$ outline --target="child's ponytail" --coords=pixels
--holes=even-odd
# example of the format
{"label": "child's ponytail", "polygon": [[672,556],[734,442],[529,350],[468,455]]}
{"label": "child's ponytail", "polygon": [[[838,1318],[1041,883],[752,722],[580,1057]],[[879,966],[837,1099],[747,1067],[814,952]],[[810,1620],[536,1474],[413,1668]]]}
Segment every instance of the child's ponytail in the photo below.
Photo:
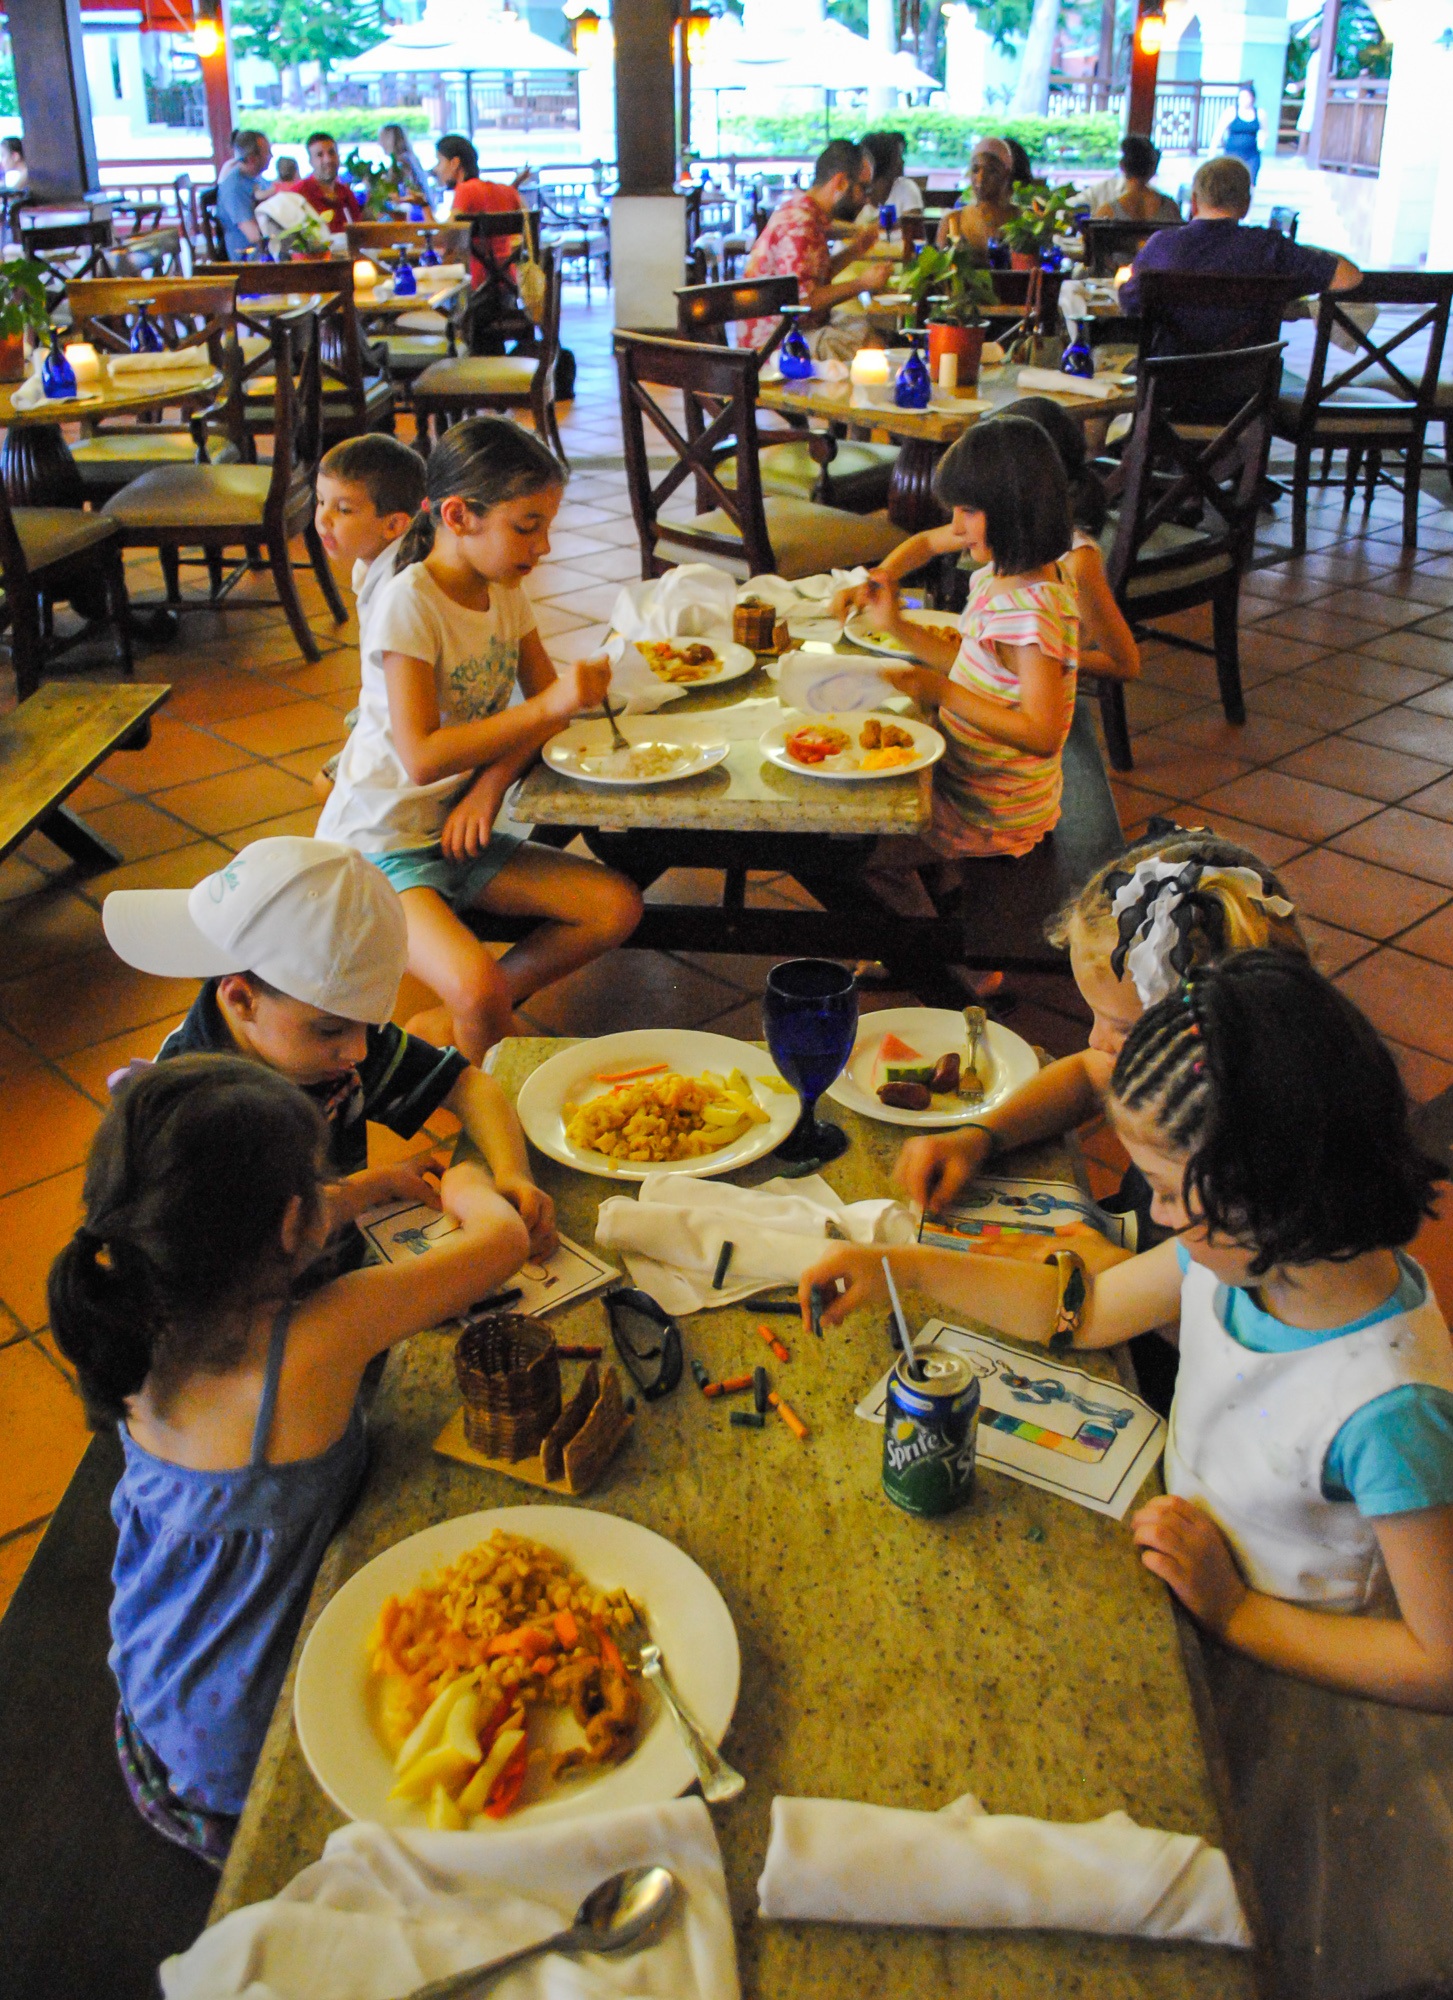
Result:
{"label": "child's ponytail", "polygon": [[151,1368],[150,1305],[144,1271],[128,1248],[83,1225],[54,1260],[48,1282],[50,1316],[62,1354],[76,1367],[89,1415],[94,1423],[113,1423],[124,1416],[127,1399],[139,1392]]}
{"label": "child's ponytail", "polygon": [[452,496],[463,500],[473,512],[482,516],[497,506],[566,484],[565,468],[532,433],[504,417],[480,416],[464,420],[450,428],[432,450],[426,462],[426,497],[400,542],[394,565],[395,573],[426,558],[435,544],[438,508]]}

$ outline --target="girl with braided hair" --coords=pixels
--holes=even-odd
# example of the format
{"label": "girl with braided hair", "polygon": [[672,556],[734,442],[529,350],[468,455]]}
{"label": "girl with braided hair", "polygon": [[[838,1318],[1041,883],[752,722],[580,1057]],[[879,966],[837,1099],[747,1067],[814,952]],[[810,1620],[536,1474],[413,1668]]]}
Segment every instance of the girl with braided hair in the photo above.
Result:
{"label": "girl with braided hair", "polygon": [[[1043,1267],[920,1247],[891,1251],[895,1278],[1025,1342],[1106,1348],[1176,1319],[1181,1359],[1165,1457],[1166,1492],[1132,1517],[1144,1562],[1219,1639],[1270,1667],[1338,1690],[1411,1707],[1453,1713],[1453,1347],[1424,1273],[1406,1253],[1444,1172],[1413,1143],[1405,1096],[1392,1058],[1362,1014],[1303,959],[1286,951],[1246,950],[1197,972],[1133,1024],[1116,1059],[1107,1101],[1117,1132],[1152,1190],[1154,1216],[1171,1238],[1093,1278],[1063,1249]],[[811,1288],[849,1283],[821,1317],[832,1324],[885,1292],[880,1250],[839,1245],[802,1277],[805,1317]]]}

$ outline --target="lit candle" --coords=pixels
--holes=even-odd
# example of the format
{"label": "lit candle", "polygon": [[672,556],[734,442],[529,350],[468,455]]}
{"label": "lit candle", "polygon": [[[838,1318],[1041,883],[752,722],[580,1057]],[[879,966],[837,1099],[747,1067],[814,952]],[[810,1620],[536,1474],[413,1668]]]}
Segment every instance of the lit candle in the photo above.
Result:
{"label": "lit candle", "polygon": [[938,370],[938,387],[945,392],[957,391],[959,374],[959,355],[955,352],[946,350],[940,356]]}
{"label": "lit candle", "polygon": [[378,279],[378,269],[369,259],[360,259],[354,263],[353,272],[355,292],[368,292],[374,288]]}
{"label": "lit candle", "polygon": [[851,383],[854,389],[867,391],[886,388],[890,380],[890,367],[887,353],[884,349],[863,347],[852,359],[850,370]]}
{"label": "lit candle", "polygon": [[99,382],[101,374],[100,358],[94,346],[88,343],[73,343],[65,347],[65,355],[73,370],[78,386],[90,386]]}

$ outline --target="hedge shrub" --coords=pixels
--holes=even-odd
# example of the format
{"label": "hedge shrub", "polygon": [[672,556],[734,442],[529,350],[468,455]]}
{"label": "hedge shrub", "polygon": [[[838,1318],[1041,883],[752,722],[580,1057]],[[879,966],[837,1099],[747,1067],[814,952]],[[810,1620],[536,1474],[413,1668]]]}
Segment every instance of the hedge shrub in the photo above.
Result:
{"label": "hedge shrub", "polygon": [[322,129],[333,133],[341,148],[374,141],[382,124],[399,123],[409,134],[427,134],[431,128],[427,112],[419,107],[389,107],[349,106],[305,111],[261,109],[255,111],[243,110],[239,117],[252,128],[266,132],[274,147],[302,145],[309,134]]}
{"label": "hedge shrub", "polygon": [[[991,135],[1018,139],[1037,165],[1048,167],[1064,164],[1114,165],[1123,134],[1117,114],[1101,113],[1062,118],[1008,117],[987,112],[967,118],[936,107],[899,107],[886,121],[907,134],[909,160],[916,164],[964,164],[978,138]],[[866,114],[833,107],[826,123],[821,112],[760,115],[723,114],[720,120],[720,146],[745,153],[817,154],[829,137],[856,136],[867,124]]]}

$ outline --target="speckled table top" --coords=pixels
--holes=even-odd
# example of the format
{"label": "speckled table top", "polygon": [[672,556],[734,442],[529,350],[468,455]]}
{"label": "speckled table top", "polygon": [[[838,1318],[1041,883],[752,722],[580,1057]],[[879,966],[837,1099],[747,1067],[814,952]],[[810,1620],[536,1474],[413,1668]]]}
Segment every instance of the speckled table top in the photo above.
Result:
{"label": "speckled table top", "polygon": [[[715,1815],[736,1923],[744,1995],[750,2000],[945,2000],[950,1993],[976,2000],[1237,2000],[1256,1991],[1249,1959],[1209,1948],[1047,1933],[896,1931],[758,1921],[755,1896],[775,1793],[833,1796],[932,1810],[971,1790],[992,1810],[1080,1820],[1121,1807],[1146,1825],[1221,1837],[1167,1595],[1134,1558],[1127,1527],[991,1473],[981,1473],[973,1504],[945,1521],[923,1522],[897,1512],[880,1492],[880,1432],[853,1417],[853,1406],[889,1359],[884,1326],[873,1314],[818,1343],[788,1325],[784,1391],[812,1429],[805,1446],[778,1423],[759,1433],[731,1430],[723,1406],[700,1398],[687,1375],[676,1394],[641,1409],[631,1441],[584,1504],[646,1524],[681,1545],[722,1588],[742,1642],[742,1694],[725,1750],[749,1780],[742,1798]],[[325,1557],[302,1636],[343,1580],[386,1547],[444,1517],[525,1499],[518,1483],[434,1456],[429,1446],[456,1402],[448,1337],[424,1334],[394,1352],[371,1418],[375,1455],[366,1493]],[[318,1853],[339,1818],[307,1772],[292,1727],[289,1675],[212,1915],[273,1894]],[[832,1106],[854,1143],[826,1176],[849,1200],[881,1192],[902,1134]],[[758,1358],[750,1302],[687,1319],[686,1346],[717,1375]],[[535,1158],[568,1234],[590,1243],[597,1201],[620,1188]],[[504,1045],[496,1071],[510,1092],[560,1043],[524,1039]],[[561,1339],[602,1338],[605,1320],[597,1299],[556,1316]],[[1024,1170],[1072,1178],[1071,1155],[1049,1148],[1019,1157]],[[928,1300],[905,1300],[913,1326],[934,1314]],[[764,1161],[737,1178],[770,1178]],[[1113,1374],[1108,1356],[1087,1364]]]}

